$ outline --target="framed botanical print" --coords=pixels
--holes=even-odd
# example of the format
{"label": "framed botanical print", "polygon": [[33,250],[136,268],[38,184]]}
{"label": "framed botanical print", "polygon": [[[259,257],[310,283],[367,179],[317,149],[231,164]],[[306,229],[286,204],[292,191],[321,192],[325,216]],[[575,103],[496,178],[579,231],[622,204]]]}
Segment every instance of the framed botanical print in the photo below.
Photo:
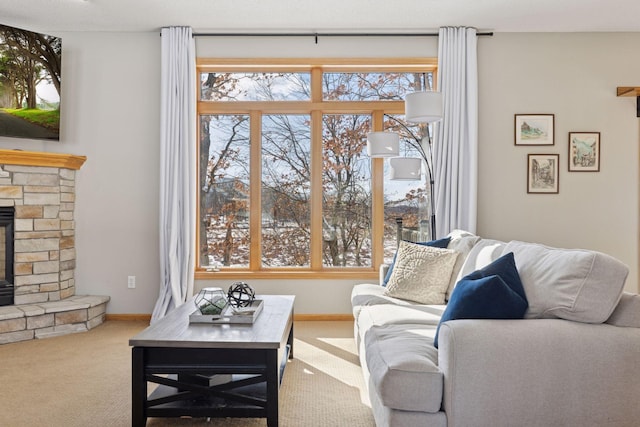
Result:
{"label": "framed botanical print", "polygon": [[569,132],[568,170],[571,172],[598,172],[600,169],[600,132]]}
{"label": "framed botanical print", "polygon": [[559,193],[559,154],[528,154],[527,169],[527,193],[555,194]]}
{"label": "framed botanical print", "polygon": [[515,114],[515,145],[528,146],[539,146],[554,145],[554,114]]}

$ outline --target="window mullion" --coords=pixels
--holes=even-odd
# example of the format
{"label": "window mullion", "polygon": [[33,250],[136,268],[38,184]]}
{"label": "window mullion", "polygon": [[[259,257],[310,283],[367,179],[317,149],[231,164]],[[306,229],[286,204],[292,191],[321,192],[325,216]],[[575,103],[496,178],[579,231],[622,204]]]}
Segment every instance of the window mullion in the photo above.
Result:
{"label": "window mullion", "polygon": [[[323,248],[322,231],[322,200],[323,195],[322,186],[323,155],[322,142],[322,110],[315,110],[311,112],[311,255],[310,259],[311,269],[321,271],[323,266],[322,257]],[[311,70],[311,94],[313,102],[322,102],[322,70],[316,67]]]}
{"label": "window mullion", "polygon": [[250,115],[250,226],[250,253],[249,268],[253,271],[260,270],[262,265],[262,245],[261,214],[262,210],[261,203],[261,185],[262,163],[261,153],[262,125],[262,111],[252,111]]}
{"label": "window mullion", "polygon": [[323,249],[322,230],[322,214],[323,199],[322,182],[323,159],[322,140],[322,111],[314,111],[311,116],[312,120],[312,129],[311,136],[312,140],[311,163],[311,270],[322,270],[322,253]]}
{"label": "window mullion", "polygon": [[[380,158],[371,158],[372,163],[371,167],[372,173],[371,181],[372,193],[372,245],[371,264],[375,269],[383,262],[384,254],[384,171],[384,159]],[[372,117],[373,131],[384,131],[384,111],[378,110],[373,112]]]}

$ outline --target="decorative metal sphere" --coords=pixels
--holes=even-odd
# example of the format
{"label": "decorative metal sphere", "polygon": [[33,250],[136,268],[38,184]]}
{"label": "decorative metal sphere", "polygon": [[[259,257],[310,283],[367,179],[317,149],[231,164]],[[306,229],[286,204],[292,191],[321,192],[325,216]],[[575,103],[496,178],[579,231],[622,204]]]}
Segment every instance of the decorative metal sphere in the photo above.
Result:
{"label": "decorative metal sphere", "polygon": [[251,305],[255,298],[255,291],[251,286],[244,282],[235,282],[229,287],[227,295],[228,300],[231,305],[237,308],[242,307],[247,307]]}

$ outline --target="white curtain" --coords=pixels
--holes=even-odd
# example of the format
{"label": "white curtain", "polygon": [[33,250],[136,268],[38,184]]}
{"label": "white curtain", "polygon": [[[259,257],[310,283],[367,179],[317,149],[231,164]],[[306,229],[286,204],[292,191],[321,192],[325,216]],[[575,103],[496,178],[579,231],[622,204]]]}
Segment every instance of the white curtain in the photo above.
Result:
{"label": "white curtain", "polygon": [[460,27],[443,27],[439,29],[438,74],[438,90],[443,93],[443,120],[434,126],[434,168],[435,182],[436,236],[441,237],[455,229],[463,229],[475,233],[477,218],[478,96],[477,59],[477,38],[475,29]]}
{"label": "white curtain", "polygon": [[160,170],[160,292],[152,316],[152,322],[161,318],[170,311],[185,302],[193,293],[195,261],[196,211],[196,121],[195,106],[196,102],[195,45],[191,28],[183,27],[171,27],[161,29],[161,65]]}

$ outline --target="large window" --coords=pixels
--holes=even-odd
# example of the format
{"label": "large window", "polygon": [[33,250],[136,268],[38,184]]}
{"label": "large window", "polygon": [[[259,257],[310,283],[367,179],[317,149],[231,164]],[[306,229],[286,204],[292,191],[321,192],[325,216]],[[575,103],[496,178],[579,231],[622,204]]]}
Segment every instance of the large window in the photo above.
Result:
{"label": "large window", "polygon": [[[420,139],[424,129],[403,122],[404,94],[432,87],[436,63],[433,59],[371,60],[300,60],[246,61],[198,59],[200,98],[198,103],[199,137],[199,160],[198,277],[236,273],[275,276],[279,273],[325,275],[374,274],[381,262],[390,260],[396,248],[396,218],[402,218],[404,226],[418,228],[429,216],[426,180],[399,183],[387,180],[385,161],[368,157],[366,151],[366,134],[373,130],[392,130],[401,134],[401,140]],[[410,144],[401,143],[402,155],[411,155]]]}

